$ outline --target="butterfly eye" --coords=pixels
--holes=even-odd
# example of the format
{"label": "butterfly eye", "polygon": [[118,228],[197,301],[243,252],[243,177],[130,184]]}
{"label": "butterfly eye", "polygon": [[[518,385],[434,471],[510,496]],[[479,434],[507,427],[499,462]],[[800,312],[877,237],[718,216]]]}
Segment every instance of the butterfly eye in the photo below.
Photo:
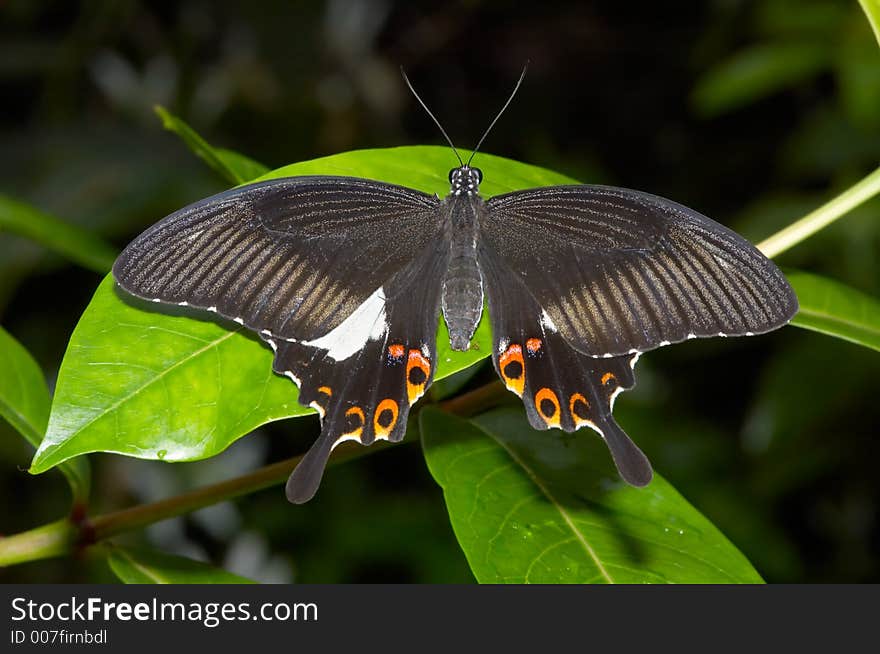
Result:
{"label": "butterfly eye", "polygon": [[483,177],[482,171],[478,168],[474,168],[472,169],[475,174],[477,180],[477,184],[481,184]]}
{"label": "butterfly eye", "polygon": [[450,184],[454,184],[455,182],[456,175],[457,169],[451,169],[448,176],[449,182]]}

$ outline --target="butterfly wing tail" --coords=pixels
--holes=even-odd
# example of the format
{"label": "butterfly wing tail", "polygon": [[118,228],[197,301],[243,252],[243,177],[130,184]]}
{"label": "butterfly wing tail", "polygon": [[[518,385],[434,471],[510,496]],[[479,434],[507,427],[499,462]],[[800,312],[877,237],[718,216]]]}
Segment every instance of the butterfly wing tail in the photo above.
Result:
{"label": "butterfly wing tail", "polygon": [[625,481],[632,486],[643,487],[649,484],[653,477],[653,471],[649,460],[641,450],[618,425],[611,415],[606,420],[595,428],[602,436],[610,452],[618,472]]}
{"label": "butterfly wing tail", "polygon": [[286,483],[286,497],[291,503],[300,504],[308,502],[315,495],[322,479],[327,462],[336,440],[331,432],[324,431],[319,438],[306,453],[296,467]]}

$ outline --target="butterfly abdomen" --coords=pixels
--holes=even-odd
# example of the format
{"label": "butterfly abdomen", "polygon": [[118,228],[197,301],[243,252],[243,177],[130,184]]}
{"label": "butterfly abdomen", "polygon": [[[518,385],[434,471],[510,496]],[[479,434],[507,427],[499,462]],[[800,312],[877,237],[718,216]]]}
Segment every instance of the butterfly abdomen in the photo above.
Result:
{"label": "butterfly abdomen", "polygon": [[464,351],[468,349],[471,338],[480,320],[483,306],[483,281],[477,258],[477,227],[476,214],[483,202],[478,196],[449,197],[444,204],[450,231],[450,257],[442,288],[442,311],[450,334],[450,344],[453,350]]}

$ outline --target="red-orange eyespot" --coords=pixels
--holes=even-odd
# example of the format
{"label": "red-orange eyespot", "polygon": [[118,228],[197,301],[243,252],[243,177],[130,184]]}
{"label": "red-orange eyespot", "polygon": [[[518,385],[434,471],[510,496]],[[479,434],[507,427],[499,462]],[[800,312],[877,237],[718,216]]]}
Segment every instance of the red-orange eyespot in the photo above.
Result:
{"label": "red-orange eyespot", "polygon": [[571,415],[576,427],[581,427],[590,421],[589,411],[591,406],[589,402],[581,393],[574,393],[569,400],[569,407]]}
{"label": "red-orange eyespot", "polygon": [[548,426],[553,427],[560,427],[560,408],[559,401],[555,392],[547,386],[539,390],[535,395],[534,399],[535,407]]}
{"label": "red-orange eyespot", "polygon": [[398,403],[389,398],[386,398],[380,402],[375,411],[373,420],[374,424],[374,433],[376,439],[388,439],[397,421],[398,415]]}
{"label": "red-orange eyespot", "polygon": [[328,401],[332,395],[332,391],[330,387],[326,386],[322,386],[317,389],[318,393],[324,396],[317,398],[308,404],[318,412],[322,419],[325,415]]}
{"label": "red-orange eyespot", "polygon": [[537,354],[542,348],[542,343],[541,339],[537,338],[529,338],[526,342],[526,347],[529,353],[533,355]]}
{"label": "red-orange eyespot", "polygon": [[431,371],[430,362],[418,349],[410,349],[408,357],[406,375],[407,389],[409,404],[412,405],[424,394]]}
{"label": "red-orange eyespot", "polygon": [[398,343],[388,346],[388,357],[391,359],[397,360],[401,359],[404,355],[405,349],[403,345]]}
{"label": "red-orange eyespot", "polygon": [[507,388],[521,397],[524,391],[525,379],[525,370],[521,344],[511,344],[499,358],[498,363],[501,376]]}
{"label": "red-orange eyespot", "polygon": [[614,374],[610,372],[606,372],[603,376],[602,375],[601,382],[604,386],[606,384],[610,381],[616,381],[616,378]]}
{"label": "red-orange eyespot", "polygon": [[354,406],[345,411],[345,417],[346,431],[343,433],[342,438],[349,437],[360,438],[362,434],[365,421],[365,416],[363,411],[360,407]]}

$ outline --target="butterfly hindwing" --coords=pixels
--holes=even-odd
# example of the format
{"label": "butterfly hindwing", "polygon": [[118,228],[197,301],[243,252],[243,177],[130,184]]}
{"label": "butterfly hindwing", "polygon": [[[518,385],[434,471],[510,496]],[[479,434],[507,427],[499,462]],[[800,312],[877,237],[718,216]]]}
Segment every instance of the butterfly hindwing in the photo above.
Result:
{"label": "butterfly hindwing", "polygon": [[641,351],[695,337],[747,335],[765,332],[785,324],[797,310],[797,299],[780,270],[745,239],[723,226],[686,207],[657,196],[621,188],[583,185],[538,188],[495,196],[487,201],[487,216],[480,236],[487,247],[519,276],[568,343],[577,350],[593,356],[612,356]]}
{"label": "butterfly hindwing", "polygon": [[540,431],[556,427],[570,433],[586,426],[599,433],[608,446],[615,464],[623,479],[636,486],[645,486],[652,478],[651,466],[646,457],[617,424],[611,413],[617,394],[634,386],[633,367],[638,354],[631,354],[607,358],[591,357],[572,348],[516,275],[488,251],[483,251],[480,265],[486,276],[489,311],[493,335],[493,362],[496,370],[508,389],[521,397],[531,425]]}
{"label": "butterfly hindwing", "polygon": [[446,249],[421,253],[411,265],[371,296],[367,310],[357,309],[348,320],[323,337],[308,342],[279,340],[266,336],[275,351],[274,371],[292,378],[300,386],[300,402],[317,409],[322,418],[322,433],[289,478],[286,495],[294,503],[307,502],[316,492],[330,453],[339,444],[351,439],[368,446],[378,440],[399,441],[404,437],[410,408],[430,388],[436,366],[436,332],[440,307],[440,282],[447,258]]}

